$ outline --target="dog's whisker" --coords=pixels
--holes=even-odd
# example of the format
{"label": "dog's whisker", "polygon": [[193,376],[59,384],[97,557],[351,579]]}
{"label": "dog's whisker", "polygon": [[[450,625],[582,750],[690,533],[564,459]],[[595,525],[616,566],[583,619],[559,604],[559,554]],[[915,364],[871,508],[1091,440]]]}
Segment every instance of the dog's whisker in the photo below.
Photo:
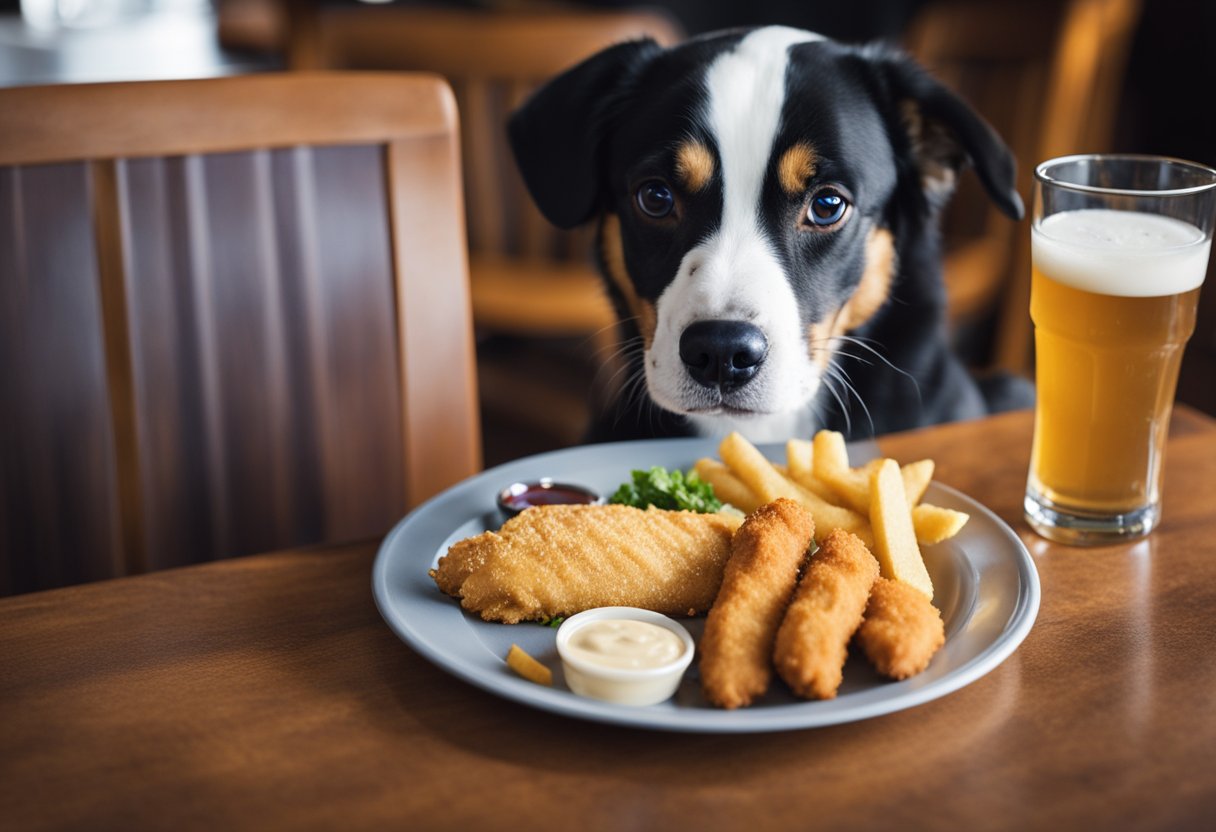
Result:
{"label": "dog's whisker", "polygon": [[[834,336],[810,342],[812,351],[819,353],[828,353],[823,378],[825,387],[840,406],[847,431],[852,432],[851,419],[851,411],[845,400],[850,396],[857,400],[869,425],[871,436],[875,433],[873,418],[866,403],[852,382],[851,376],[837,359],[843,358],[857,361],[867,366],[874,366],[873,362],[840,348],[839,343],[854,343],[878,357],[884,364],[912,381],[919,401],[921,395],[919,385],[913,376],[890,362],[885,356],[858,337],[850,336]],[[844,399],[836,388],[836,383],[844,389]]]}
{"label": "dog's whisker", "polygon": [[642,389],[639,385],[639,381],[644,385],[644,372],[634,369],[623,383],[619,398],[623,405],[617,408],[613,424],[614,428],[618,426],[623,415],[626,411],[635,409],[634,399]]}
{"label": "dog's whisker", "polygon": [[842,336],[836,336],[839,340],[856,345],[868,351],[872,354],[888,367],[915,382],[915,378],[909,373],[896,365],[892,362],[880,351],[865,341],[867,340],[856,336],[840,335]]}
{"label": "dog's whisker", "polygon": [[885,361],[887,360],[880,350],[872,344],[876,344],[880,347],[882,346],[876,341],[860,336],[856,336],[845,334],[831,336],[832,340],[843,343],[854,344],[870,352],[879,358]]}
{"label": "dog's whisker", "polygon": [[821,426],[826,424],[827,420],[827,413],[825,407],[815,398],[810,404],[812,418],[813,424]]}
{"label": "dog's whisker", "polygon": [[634,382],[635,375],[631,372],[621,384],[620,390],[616,397],[617,401],[622,403],[623,406],[617,408],[617,421],[619,422],[622,413],[629,405],[632,400],[632,389]]}
{"label": "dog's whisker", "polygon": [[837,350],[832,354],[836,355],[854,360],[867,366],[874,366],[874,362],[870,361],[863,357],[852,354],[843,350]]}
{"label": "dog's whisker", "polygon": [[627,382],[624,395],[626,402],[630,409],[644,407],[649,403],[646,394],[646,382],[644,370],[640,369],[634,371]]}
{"label": "dog's whisker", "polygon": [[613,396],[613,400],[619,403],[614,407],[613,428],[618,427],[625,416],[631,412],[637,412],[637,407],[644,399],[644,380],[640,381],[641,373],[631,372],[625,378],[618,391]]}
{"label": "dog's whisker", "polygon": [[614,392],[623,389],[624,383],[622,377],[630,373],[629,365],[625,364],[617,369],[612,373],[611,377],[601,382],[597,376],[595,382],[595,386],[606,393],[610,397],[614,397]]}
{"label": "dog's whisker", "polygon": [[866,336],[843,333],[838,336],[830,336],[849,340],[855,342],[863,342],[869,344],[880,344],[879,340]]}
{"label": "dog's whisker", "polygon": [[[618,354],[623,349],[627,347],[638,346],[643,346],[643,340],[641,336],[637,335],[608,344],[597,346],[592,352],[593,357],[605,361],[610,360]],[[586,338],[583,343],[587,344],[594,338],[594,334]]]}
{"label": "dog's whisker", "polygon": [[600,362],[597,368],[597,376],[611,367],[615,368],[613,373],[618,373],[622,370],[629,369],[632,365],[632,360],[635,356],[640,357],[643,353],[640,343],[634,344],[628,342],[623,344],[610,355]]}
{"label": "dog's whisker", "polygon": [[846,403],[840,396],[831,382],[841,380],[831,372],[832,367],[829,363],[827,376],[826,374],[824,378],[826,388],[840,406],[841,412],[845,420],[846,430],[850,435],[852,431],[850,411]]}
{"label": "dog's whisker", "polygon": [[639,358],[646,352],[646,346],[640,337],[635,338],[630,338],[620,343],[617,348],[607,356],[608,359],[629,358],[635,355]]}
{"label": "dog's whisker", "polygon": [[840,348],[838,342],[846,336],[830,336],[826,338],[812,340],[809,345],[812,358],[822,355],[826,355],[826,362],[831,363],[836,356],[850,358],[868,366],[873,366],[873,363],[865,358],[846,351]]}
{"label": "dog's whisker", "polygon": [[643,346],[640,336],[639,337],[626,340],[610,346],[599,347],[596,351],[597,355],[601,360],[606,362],[632,351],[636,350],[640,351]]}
{"label": "dog's whisker", "polygon": [[835,373],[847,380],[852,381],[850,374],[845,370],[841,364],[835,362],[831,362],[831,365]]}
{"label": "dog's whisker", "polygon": [[837,385],[844,386],[837,377],[828,376],[825,380],[825,385],[831,395],[837,403],[845,422],[845,429],[848,435],[852,435],[852,429],[851,410],[847,401],[848,397],[847,389],[843,392],[837,390]]}
{"label": "dog's whisker", "polygon": [[872,416],[863,398],[853,385],[847,379],[837,376],[838,380],[848,389],[857,400],[863,411],[869,424],[871,437],[876,433]]}
{"label": "dog's whisker", "polygon": [[[871,354],[887,365],[895,369],[899,369],[877,348],[853,336],[843,335],[833,336],[833,340],[840,344],[844,344],[855,345]],[[844,352],[837,347],[837,352]],[[850,355],[850,353],[843,353]]]}
{"label": "dog's whisker", "polygon": [[638,321],[639,317],[635,315],[625,317],[615,318],[612,323],[607,324],[587,334],[584,341],[588,342],[600,335],[606,332],[616,329],[624,324]]}
{"label": "dog's whisker", "polygon": [[[643,356],[642,343],[640,337],[636,339],[628,339],[624,342],[609,356],[598,363],[593,381],[597,385],[602,383],[604,389],[612,390],[622,373],[630,372],[634,366],[633,358]],[[605,381],[602,376],[611,369],[612,376]]]}
{"label": "dog's whisker", "polygon": [[842,340],[856,345],[870,352],[887,366],[910,381],[916,394],[918,404],[923,404],[923,398],[919,383],[913,375],[893,363],[877,349],[866,342],[874,340],[858,336],[836,336]]}

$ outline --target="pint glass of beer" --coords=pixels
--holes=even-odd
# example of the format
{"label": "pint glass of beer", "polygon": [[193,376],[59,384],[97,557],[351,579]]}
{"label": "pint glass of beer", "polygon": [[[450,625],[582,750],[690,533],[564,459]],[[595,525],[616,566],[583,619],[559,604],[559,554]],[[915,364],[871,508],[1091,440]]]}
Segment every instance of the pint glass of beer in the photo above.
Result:
{"label": "pint glass of beer", "polygon": [[1024,506],[1025,518],[1039,534],[1056,541],[1077,544],[1102,544],[1146,535],[1158,523],[1165,440],[1183,349],[1195,326],[1197,299],[1206,272],[1216,210],[1216,170],[1160,156],[1069,156],[1043,163],[1036,169],[1032,237],[1031,316],[1035,326],[1037,398],[1033,447]]}

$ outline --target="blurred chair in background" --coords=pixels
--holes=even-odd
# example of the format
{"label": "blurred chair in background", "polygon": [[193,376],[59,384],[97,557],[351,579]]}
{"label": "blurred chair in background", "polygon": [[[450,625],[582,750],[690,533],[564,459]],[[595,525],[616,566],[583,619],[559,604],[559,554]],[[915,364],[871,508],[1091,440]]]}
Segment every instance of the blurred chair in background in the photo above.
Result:
{"label": "blurred chair in background", "polygon": [[[281,58],[285,55],[289,39],[288,29],[289,25],[288,0],[213,0],[216,15],[217,37],[220,44],[227,49],[255,53],[274,55]],[[312,16],[311,6],[306,13]]]}
{"label": "blurred chair in background", "polygon": [[446,84],[436,76],[304,74],[189,81],[0,89],[0,339],[0,593],[17,592],[237,555],[382,536],[407,509],[481,467],[454,101]]}
{"label": "blurred chair in background", "polygon": [[[442,74],[453,86],[460,110],[470,254],[470,274],[474,320],[480,340],[479,377],[487,433],[522,426],[543,433],[547,447],[577,443],[585,430],[592,377],[606,382],[616,341],[614,313],[592,259],[592,231],[562,232],[551,226],[536,209],[516,171],[504,128],[510,112],[543,82],[599,50],[624,40],[648,35],[668,45],[681,37],[678,27],[668,17],[652,12],[596,12],[492,13],[410,8],[318,8],[313,24],[292,27],[298,35],[290,47],[290,63],[294,68],[385,69],[423,70]],[[500,453],[507,457],[542,448],[523,445]]]}
{"label": "blurred chair in background", "polygon": [[[1142,0],[933,0],[923,8],[905,36],[907,48],[930,70],[974,105],[1008,142],[1017,159],[1019,188],[1029,207],[1035,164],[1059,155],[1110,150],[1123,77]],[[973,176],[964,178],[943,219],[947,256],[945,270],[952,321],[964,355],[976,364],[1028,375],[1032,365],[1033,332],[1029,315],[1030,258],[1029,217],[1021,224],[1010,223],[987,199]]]}

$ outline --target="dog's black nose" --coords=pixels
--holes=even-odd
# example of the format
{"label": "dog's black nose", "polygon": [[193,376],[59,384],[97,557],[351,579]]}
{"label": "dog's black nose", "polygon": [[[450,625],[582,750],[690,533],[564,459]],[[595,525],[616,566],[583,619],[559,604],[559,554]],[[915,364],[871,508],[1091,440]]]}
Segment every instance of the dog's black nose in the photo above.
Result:
{"label": "dog's black nose", "polygon": [[756,374],[767,353],[768,344],[763,332],[759,327],[743,321],[705,320],[688,325],[680,337],[679,354],[693,379],[704,386],[717,388],[725,393],[744,385]]}

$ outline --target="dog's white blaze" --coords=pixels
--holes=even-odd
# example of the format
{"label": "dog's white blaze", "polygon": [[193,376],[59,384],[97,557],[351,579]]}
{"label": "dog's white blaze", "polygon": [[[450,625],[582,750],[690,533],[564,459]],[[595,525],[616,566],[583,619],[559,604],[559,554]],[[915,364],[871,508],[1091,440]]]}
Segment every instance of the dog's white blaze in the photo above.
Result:
{"label": "dog's white blaze", "polygon": [[822,40],[822,36],[788,27],[768,27],[754,32],[744,38],[734,50],[718,58],[707,72],[706,83],[709,94],[709,123],[717,141],[723,167],[724,199],[723,231],[755,237],[760,235],[757,221],[762,184],[769,164],[786,94],[786,78],[790,47],[800,43]]}
{"label": "dog's white blaze", "polygon": [[657,329],[646,367],[651,396],[662,406],[680,412],[701,409],[713,395],[689,377],[679,356],[679,338],[689,323],[710,319],[746,320],[762,328],[769,343],[768,356],[755,378],[731,396],[729,406],[767,415],[741,419],[724,415],[695,415],[690,418],[700,434],[721,435],[738,428],[755,441],[771,441],[810,431],[809,403],[819,383],[819,371],[810,359],[799,316],[798,304],[783,268],[759,223],[760,197],[784,103],[790,46],[823,39],[819,34],[783,27],[767,27],[747,35],[734,49],[717,58],[705,75],[708,98],[706,121],[717,143],[722,169],[724,203],[721,226],[711,237],[685,254],[675,278],[657,301]]}

